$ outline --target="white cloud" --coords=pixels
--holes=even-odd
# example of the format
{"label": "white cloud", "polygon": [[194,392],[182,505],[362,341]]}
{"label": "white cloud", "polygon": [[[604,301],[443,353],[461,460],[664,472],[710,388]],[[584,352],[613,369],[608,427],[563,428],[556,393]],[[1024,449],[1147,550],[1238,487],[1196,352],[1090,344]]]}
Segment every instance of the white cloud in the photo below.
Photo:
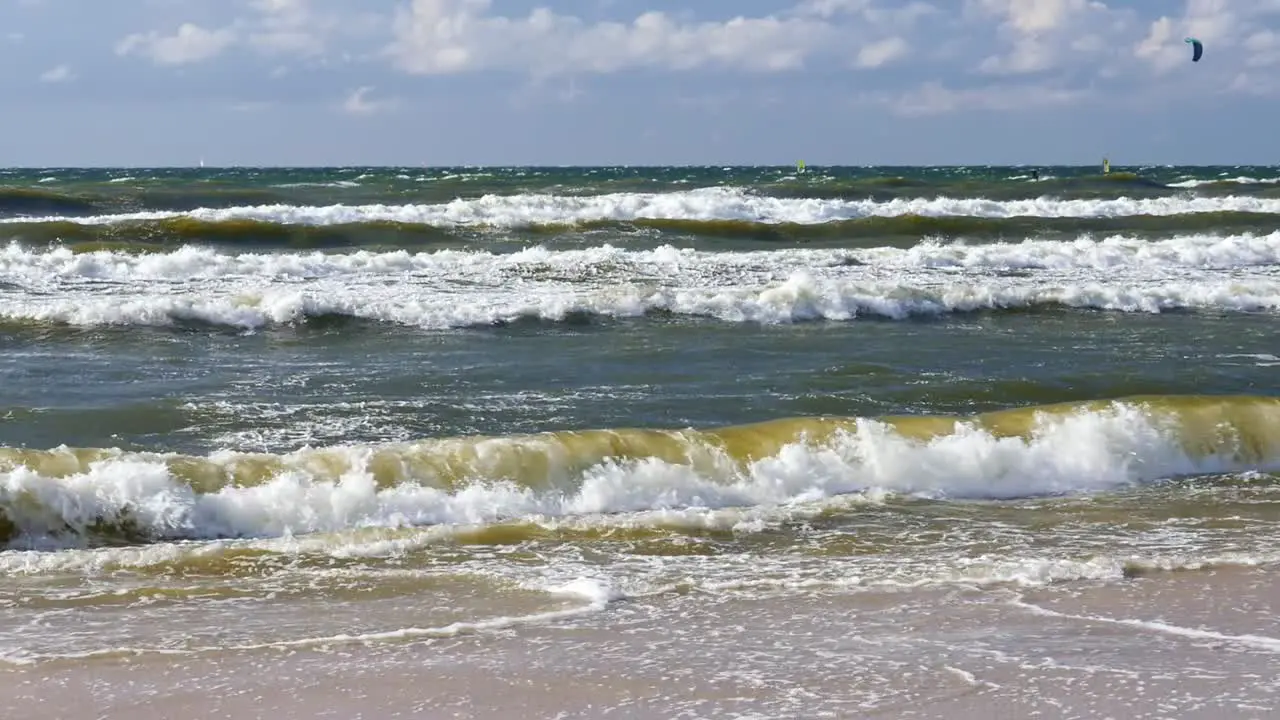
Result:
{"label": "white cloud", "polygon": [[1017,75],[1059,70],[1086,62],[1103,71],[1109,70],[1109,61],[1123,54],[1121,38],[1132,32],[1133,11],[1112,8],[1096,0],[967,0],[966,12],[982,21],[994,17],[1001,18],[998,34],[1009,46],[1007,53],[989,55],[979,63],[978,70],[983,73],[1001,75]]}
{"label": "white cloud", "polygon": [[1280,63],[1280,44],[1275,33],[1263,24],[1271,21],[1268,16],[1280,14],[1280,0],[1187,0],[1181,17],[1163,16],[1152,21],[1146,35],[1134,48],[1134,56],[1147,62],[1156,74],[1164,74],[1189,61],[1190,51],[1184,41],[1185,37],[1197,37],[1205,45],[1205,61],[1212,59],[1219,63],[1239,63],[1249,67],[1265,67]]}
{"label": "white cloud", "polygon": [[925,83],[915,90],[897,96],[879,96],[879,100],[890,107],[895,114],[911,117],[941,114],[971,110],[998,111],[1018,111],[1077,103],[1087,98],[1088,94],[1085,90],[1051,87],[1033,84],[1013,85],[999,85],[961,89],[951,89],[939,82],[933,81]]}
{"label": "white cloud", "polygon": [[1162,17],[1152,23],[1148,35],[1136,47],[1134,53],[1136,57],[1149,61],[1157,71],[1165,71],[1180,63],[1183,58],[1181,52],[1175,52],[1176,48],[1171,47],[1170,42],[1174,35],[1174,21],[1168,17]]}
{"label": "white cloud", "polygon": [[305,18],[310,12],[310,0],[249,0],[249,4],[257,11],[265,15],[282,17]]}
{"label": "white cloud", "polygon": [[74,79],[75,75],[68,65],[62,64],[48,70],[41,74],[39,78],[41,82],[52,83],[66,82]]}
{"label": "white cloud", "polygon": [[212,59],[236,45],[248,46],[265,56],[291,55],[305,58],[319,56],[326,52],[333,36],[343,33],[354,35],[366,32],[375,25],[367,14],[352,12],[342,15],[317,10],[313,0],[246,0],[249,13],[231,18],[228,23],[217,29],[206,29],[194,23],[183,23],[174,35],[164,35],[155,31],[130,35],[117,44],[117,54],[124,55],[135,53],[148,57],[158,64],[171,65],[200,62]]}
{"label": "white cloud", "polygon": [[389,111],[397,105],[396,101],[392,99],[372,100],[367,97],[375,88],[371,86],[362,86],[353,91],[342,104],[343,111],[349,114],[358,115],[371,115]]}
{"label": "white cloud", "polygon": [[1244,72],[1235,76],[1227,89],[1231,92],[1247,95],[1262,96],[1268,96],[1280,93],[1280,83],[1273,73],[1256,74]]}
{"label": "white cloud", "polygon": [[[878,5],[872,0],[804,0],[795,7],[794,14],[814,16],[826,19],[847,16],[856,17],[865,22],[880,27],[906,29],[922,18],[942,12],[935,5],[918,0],[914,0],[903,5],[885,8]],[[948,0],[943,5],[949,5],[952,0]]]}
{"label": "white cloud", "polygon": [[[393,22],[394,41],[386,51],[398,68],[414,74],[447,74],[489,69],[524,71],[539,75],[579,72],[605,73],[634,68],[692,69],[715,68],[755,72],[772,72],[800,69],[810,57],[825,53],[856,53],[869,28],[833,25],[827,18],[839,13],[859,12],[865,18],[876,11],[869,0],[822,0],[804,3],[790,14],[755,17],[740,16],[720,21],[686,22],[662,12],[648,11],[627,22],[590,22],[541,7],[520,18],[489,14],[491,0],[413,0],[408,7],[399,9]],[[892,37],[863,52],[860,64],[871,67],[899,57],[909,48],[903,39]],[[915,3],[906,10],[883,15],[881,23],[907,22],[927,11],[925,3]]]}
{"label": "white cloud", "polygon": [[[118,54],[143,56],[160,65],[179,65],[229,56],[261,56],[264,64],[255,81],[275,80],[282,88],[293,82],[294,57],[321,69],[374,61],[411,75],[444,75],[483,71],[507,71],[536,82],[639,69],[675,71],[713,70],[764,74],[827,68],[872,73],[898,63],[912,91],[884,101],[897,112],[915,114],[986,108],[1016,109],[1077,99],[1091,93],[1143,92],[1152,97],[1172,97],[1172,86],[1150,80],[1189,62],[1190,50],[1181,39],[1192,33],[1204,39],[1208,58],[1187,77],[1203,90],[1257,92],[1265,70],[1280,67],[1280,29],[1265,16],[1280,13],[1280,0],[1181,0],[1169,3],[1175,15],[1160,17],[1119,0],[791,0],[790,8],[772,14],[698,20],[699,5],[672,12],[649,11],[604,21],[551,8],[548,0],[532,0],[533,10],[513,12],[509,3],[486,0],[397,0],[393,3],[360,5],[341,0],[238,0],[225,4],[203,0],[210,7],[227,8],[222,24],[183,23],[176,29],[131,34],[117,45]],[[367,86],[349,96],[343,110],[359,114],[380,111],[395,103],[372,100]],[[179,9],[193,0],[162,0]],[[608,2],[593,0],[597,12]]]}
{"label": "white cloud", "polygon": [[1090,0],[979,0],[980,5],[988,11],[1006,16],[1006,24],[1019,33],[1034,35],[1064,27],[1070,17],[1083,11],[1093,4]]}
{"label": "white cloud", "polygon": [[183,23],[173,35],[164,36],[154,31],[146,34],[136,33],[128,36],[118,43],[116,49],[117,55],[140,54],[149,58],[155,63],[165,65],[177,65],[204,61],[220,54],[236,40],[236,33],[230,28],[208,30],[191,23]]}
{"label": "white cloud", "polygon": [[337,23],[334,19],[317,15],[308,0],[250,0],[250,5],[258,14],[256,28],[247,34],[248,41],[261,51],[270,54],[318,55],[324,51],[328,35]]}
{"label": "white cloud", "polygon": [[[1167,84],[1151,84],[1153,78],[1177,72],[1182,92],[1190,82],[1202,92],[1242,86],[1234,80],[1244,69],[1280,66],[1280,38],[1269,28],[1275,25],[1266,18],[1280,12],[1280,0],[1185,0],[1167,3],[1177,14],[1143,17],[1130,3],[1098,0],[967,0],[962,14],[979,23],[998,20],[996,33],[1001,49],[978,62],[977,71],[990,75],[1042,75],[1055,88],[1067,77],[1075,87],[1087,87],[1099,81],[1136,83],[1129,91],[1146,95],[1150,101],[1170,96],[1179,89]],[[1206,53],[1203,63],[1190,68],[1191,49],[1183,40],[1191,35],[1204,41]],[[1250,83],[1251,92],[1258,92],[1256,84]]]}
{"label": "white cloud", "polygon": [[864,46],[859,50],[857,61],[858,67],[871,68],[879,67],[905,56],[909,51],[910,47],[904,39],[898,36],[893,36],[884,40]]}
{"label": "white cloud", "polygon": [[866,10],[871,4],[870,0],[805,0],[796,7],[797,14],[805,14],[828,18],[843,14],[859,14]]}
{"label": "white cloud", "polygon": [[1245,63],[1250,67],[1267,67],[1280,64],[1280,33],[1268,29],[1257,32],[1249,36],[1244,43],[1244,47],[1251,53]]}

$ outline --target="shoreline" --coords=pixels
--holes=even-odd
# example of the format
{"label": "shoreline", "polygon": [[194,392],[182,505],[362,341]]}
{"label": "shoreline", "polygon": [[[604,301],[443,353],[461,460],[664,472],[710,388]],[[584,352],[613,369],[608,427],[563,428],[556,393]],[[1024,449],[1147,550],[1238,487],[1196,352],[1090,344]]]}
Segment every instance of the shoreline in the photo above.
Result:
{"label": "shoreline", "polygon": [[1280,595],[1280,575],[1272,568],[1219,568],[1148,575],[1114,583],[1053,585],[1030,591],[933,590],[904,593],[779,593],[766,596],[678,594],[614,603],[602,612],[554,622],[422,642],[342,645],[332,649],[221,653],[214,656],[150,656],[0,670],[0,716],[28,718],[269,717],[273,720],[322,717],[665,717],[904,717],[973,720],[1001,715],[1022,717],[1261,718],[1280,708],[1280,627],[1273,618]]}

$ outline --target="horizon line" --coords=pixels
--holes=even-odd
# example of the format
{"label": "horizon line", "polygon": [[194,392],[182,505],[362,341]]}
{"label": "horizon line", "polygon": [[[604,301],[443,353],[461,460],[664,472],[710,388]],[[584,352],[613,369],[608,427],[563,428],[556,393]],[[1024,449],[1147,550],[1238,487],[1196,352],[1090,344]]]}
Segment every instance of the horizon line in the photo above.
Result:
{"label": "horizon line", "polygon": [[[404,164],[267,164],[189,165],[169,164],[147,165],[26,165],[0,166],[0,171],[65,170],[214,170],[241,169],[272,170],[406,169],[577,169],[603,169],[626,168],[644,169],[771,168],[794,168],[802,161],[806,168],[914,168],[1085,168],[1096,167],[1102,164],[1102,159],[1089,163],[1012,163],[1004,164],[950,163],[928,164],[909,163],[847,164],[831,164],[813,163],[803,160],[784,164],[772,163],[743,163],[633,164],[623,163],[581,164]],[[1111,162],[1110,168],[1160,168],[1279,167],[1276,163],[1121,163]]]}

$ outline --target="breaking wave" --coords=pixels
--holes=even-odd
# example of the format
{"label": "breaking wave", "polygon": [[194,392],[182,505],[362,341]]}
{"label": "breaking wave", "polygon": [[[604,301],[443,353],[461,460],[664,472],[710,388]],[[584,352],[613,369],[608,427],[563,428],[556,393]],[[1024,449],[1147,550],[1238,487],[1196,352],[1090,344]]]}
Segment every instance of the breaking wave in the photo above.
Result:
{"label": "breaking wave", "polygon": [[1280,399],[1250,396],[1141,396],[1130,398],[1027,407],[966,417],[904,416],[874,418],[793,418],[707,430],[620,429],[552,432],[515,437],[454,437],[386,445],[306,449],[287,454],[214,453],[203,457],[86,448],[0,449],[0,536],[12,544],[93,544],[191,538],[266,537],[378,527],[493,524],[510,521],[624,513],[785,505],[856,493],[873,499],[885,493],[951,499],[1001,499],[1104,491],[1186,475],[1276,469],[1280,460]]}
{"label": "breaking wave", "polygon": [[973,198],[908,198],[889,201],[769,197],[738,188],[713,187],[681,192],[655,193],[619,193],[583,196],[541,194],[493,195],[434,204],[386,204],[303,206],[281,204],[218,208],[200,208],[182,212],[156,210],[88,216],[9,217],[1,223],[71,223],[81,225],[106,225],[186,218],[207,223],[236,221],[327,226],[379,222],[446,227],[471,226],[511,228],[654,219],[694,221],[742,221],[755,223],[807,225],[879,217],[1060,218],[1112,218],[1132,216],[1166,216],[1202,213],[1280,214],[1280,199],[1243,196],[1082,199],[1041,198],[1002,201]]}
{"label": "breaking wave", "polygon": [[40,251],[12,243],[0,251],[0,319],[19,324],[154,326],[197,324],[252,329],[324,318],[345,318],[427,329],[478,327],[520,322],[671,316],[760,323],[926,317],[957,313],[1065,308],[1154,313],[1180,310],[1269,311],[1280,307],[1280,232],[1266,235],[1188,235],[1155,242],[1126,236],[986,244],[924,242],[908,248],[796,249],[743,252],[707,252],[664,245],[650,251],[606,246],[580,250],[552,250],[540,247],[507,253],[461,250],[328,253],[229,253],[191,245],[165,253],[76,252],[66,248]]}

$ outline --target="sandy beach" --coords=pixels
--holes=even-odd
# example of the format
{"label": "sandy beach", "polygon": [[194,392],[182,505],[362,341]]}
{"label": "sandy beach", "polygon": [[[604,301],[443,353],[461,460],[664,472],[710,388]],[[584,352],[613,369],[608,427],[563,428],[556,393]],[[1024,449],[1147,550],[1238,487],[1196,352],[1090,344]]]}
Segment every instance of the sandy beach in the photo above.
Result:
{"label": "sandy beach", "polygon": [[611,602],[602,611],[561,622],[537,623],[426,641],[334,643],[331,647],[64,660],[0,670],[0,714],[4,717],[114,720],[128,718],[548,718],[1015,718],[1265,718],[1280,709],[1280,629],[1275,614],[1280,588],[1274,568],[1220,568],[1146,575],[1115,583],[1037,588],[888,593],[778,593],[759,597],[676,594]]}

